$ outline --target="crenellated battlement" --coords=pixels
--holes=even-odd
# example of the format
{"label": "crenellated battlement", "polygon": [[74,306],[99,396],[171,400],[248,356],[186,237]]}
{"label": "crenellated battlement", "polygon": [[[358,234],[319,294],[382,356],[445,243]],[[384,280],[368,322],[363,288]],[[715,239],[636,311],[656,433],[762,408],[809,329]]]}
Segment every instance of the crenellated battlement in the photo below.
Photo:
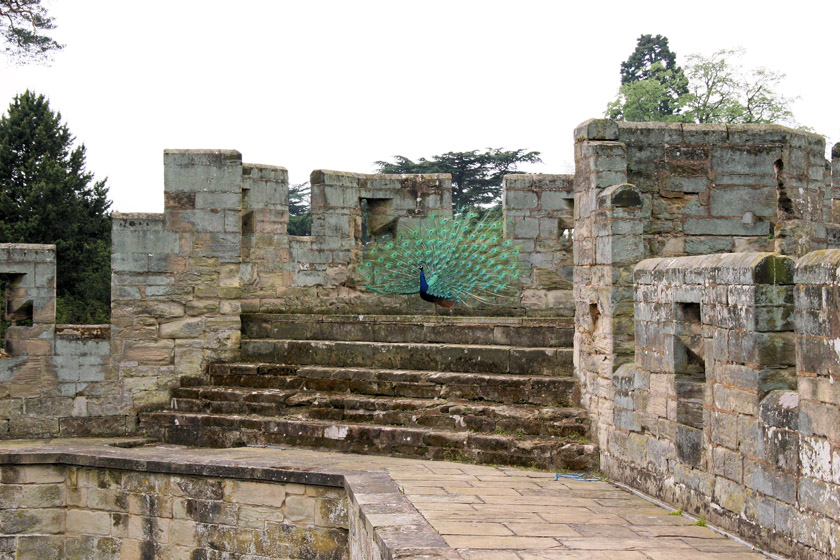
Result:
{"label": "crenellated battlement", "polygon": [[[837,558],[840,520],[835,506],[840,469],[840,416],[837,300],[840,296],[840,143],[826,162],[822,137],[778,126],[626,123],[594,118],[575,129],[575,175],[518,174],[505,176],[502,200],[507,236],[518,244],[530,270],[516,301],[504,306],[456,309],[457,318],[424,316],[429,305],[416,297],[384,296],[366,291],[357,272],[366,242],[430,215],[451,215],[451,178],[447,175],[380,175],[317,170],[311,173],[312,236],[289,236],[289,175],[284,167],[244,163],[234,150],[167,150],[164,154],[164,211],[160,214],[115,213],[112,217],[112,325],[91,330],[55,326],[54,248],[0,245],[0,273],[12,281],[6,293],[6,317],[19,322],[6,334],[10,357],[0,358],[0,375],[5,382],[3,433],[7,437],[133,433],[140,412],[166,409],[178,384],[181,401],[212,408],[222,404],[202,401],[188,385],[218,362],[216,377],[238,383],[299,383],[346,391],[357,387],[380,394],[465,395],[471,398],[550,406],[583,404],[573,427],[591,434],[600,449],[601,467],[608,475],[704,516],[765,546],[797,558]],[[243,355],[260,358],[283,355],[292,364],[309,364],[304,376],[277,364],[236,366]],[[515,443],[499,432],[485,439],[461,435],[429,440],[449,450],[460,441]],[[229,436],[228,418],[216,415],[212,441],[245,441]],[[574,316],[574,379],[571,369],[568,321]],[[358,445],[368,445],[375,430],[355,432]],[[550,383],[535,382],[524,374],[536,368]],[[344,366],[357,368],[334,378],[326,369]],[[517,459],[527,463],[528,445],[516,448]],[[438,379],[430,366],[458,372]],[[332,446],[334,430],[323,427],[322,439]],[[236,410],[272,405],[242,401]],[[500,453],[477,446],[477,458]],[[243,346],[248,329],[262,333]],[[388,371],[374,374],[363,369],[373,364]],[[517,378],[497,385],[493,374]],[[414,377],[401,385],[393,381],[404,373]],[[428,338],[417,353],[416,335]],[[520,347],[510,341],[538,339]],[[288,336],[273,341],[276,328]],[[527,423],[535,435],[543,428]]]}

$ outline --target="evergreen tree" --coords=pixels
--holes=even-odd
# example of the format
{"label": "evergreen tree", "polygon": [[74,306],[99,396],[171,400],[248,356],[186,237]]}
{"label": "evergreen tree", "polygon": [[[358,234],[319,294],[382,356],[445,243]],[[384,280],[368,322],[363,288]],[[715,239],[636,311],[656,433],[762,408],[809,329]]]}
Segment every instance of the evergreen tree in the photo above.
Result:
{"label": "evergreen tree", "polygon": [[466,208],[473,208],[483,205],[498,203],[501,192],[502,178],[507,174],[518,173],[517,166],[522,163],[540,163],[539,152],[519,149],[509,151],[489,148],[483,152],[476,150],[465,152],[450,152],[434,156],[430,159],[422,158],[415,162],[403,156],[394,156],[394,162],[376,161],[375,165],[379,168],[379,173],[388,174],[419,173],[449,173],[452,177],[452,200],[455,210],[459,212]]}
{"label": "evergreen tree", "polygon": [[702,123],[770,123],[783,122],[797,127],[790,106],[794,100],[779,93],[778,88],[784,75],[764,68],[744,69],[736,62],[744,53],[743,49],[721,49],[709,56],[692,54],[687,57],[685,71],[676,65],[674,53],[668,48],[667,37],[643,35],[635,51],[621,66],[621,85],[618,96],[608,104],[605,114],[608,118],[629,121],[652,121]]}
{"label": "evergreen tree", "polygon": [[5,49],[7,55],[22,61],[44,59],[52,51],[61,49],[63,46],[50,37],[47,32],[55,28],[52,18],[48,16],[46,8],[41,5],[42,0],[0,0],[0,32],[6,44]]}
{"label": "evergreen tree", "polygon": [[0,118],[0,243],[36,243],[55,244],[57,253],[57,321],[75,323],[108,322],[110,314],[110,220],[106,212],[110,206],[105,181],[93,181],[93,174],[85,170],[85,146],[73,147],[74,139],[66,125],[62,124],[60,113],[53,112],[44,96],[27,91],[15,97],[6,114]]}
{"label": "evergreen tree", "polygon": [[306,236],[311,235],[312,219],[310,200],[310,188],[308,182],[289,186],[289,220],[287,230],[289,235],[302,236]]}
{"label": "evergreen tree", "polygon": [[[621,88],[619,96],[620,102],[611,104],[608,113],[611,117],[627,120],[672,120],[666,117],[679,114],[680,98],[688,93],[688,82],[682,70],[676,63],[676,54],[670,50],[667,37],[660,35],[653,36],[646,34],[640,36],[635,49],[628,59],[621,64]],[[651,114],[650,107],[655,108],[655,113]]]}

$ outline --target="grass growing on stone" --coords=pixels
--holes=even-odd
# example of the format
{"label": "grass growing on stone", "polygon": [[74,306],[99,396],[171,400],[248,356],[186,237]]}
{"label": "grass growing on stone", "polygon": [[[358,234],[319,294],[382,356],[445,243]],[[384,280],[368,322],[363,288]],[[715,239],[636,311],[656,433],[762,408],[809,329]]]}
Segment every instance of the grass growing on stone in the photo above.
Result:
{"label": "grass growing on stone", "polygon": [[584,443],[591,443],[592,441],[589,436],[575,433],[571,433],[571,434],[563,436],[561,439],[570,441],[574,441]]}
{"label": "grass growing on stone", "polygon": [[702,518],[698,518],[693,525],[696,526],[702,527],[706,527],[707,525],[706,521],[705,519],[701,517]]}
{"label": "grass growing on stone", "polygon": [[683,512],[682,511],[681,509],[676,509],[672,511],[667,515],[677,516],[681,516]]}
{"label": "grass growing on stone", "polygon": [[506,436],[512,436],[523,437],[527,435],[521,428],[513,431],[509,430],[499,427],[495,428],[495,434]]}

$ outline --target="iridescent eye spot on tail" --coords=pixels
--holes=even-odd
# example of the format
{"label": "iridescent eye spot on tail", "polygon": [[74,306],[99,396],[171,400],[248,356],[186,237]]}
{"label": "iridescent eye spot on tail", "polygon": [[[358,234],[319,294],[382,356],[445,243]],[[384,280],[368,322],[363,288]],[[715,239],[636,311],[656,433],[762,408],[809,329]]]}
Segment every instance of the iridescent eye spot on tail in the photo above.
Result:
{"label": "iridescent eye spot on tail", "polygon": [[434,297],[463,303],[468,306],[476,303],[491,304],[503,301],[497,299],[513,284],[514,273],[519,273],[518,250],[500,234],[504,225],[499,218],[479,217],[473,212],[454,218],[427,218],[414,222],[414,227],[400,232],[393,238],[374,243],[364,255],[364,269],[369,289],[382,293],[416,293],[420,290],[419,265],[425,263],[425,272],[429,294]]}

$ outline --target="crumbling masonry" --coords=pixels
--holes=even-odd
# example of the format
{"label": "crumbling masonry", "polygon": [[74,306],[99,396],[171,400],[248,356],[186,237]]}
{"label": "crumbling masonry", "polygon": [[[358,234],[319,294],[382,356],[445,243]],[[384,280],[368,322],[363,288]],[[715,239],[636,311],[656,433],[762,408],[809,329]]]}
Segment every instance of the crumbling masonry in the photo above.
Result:
{"label": "crumbling masonry", "polygon": [[[532,270],[515,305],[459,310],[456,316],[432,319],[420,298],[384,297],[364,291],[356,271],[364,241],[431,214],[451,214],[451,187],[448,175],[369,175],[320,170],[311,174],[313,225],[311,238],[288,236],[288,177],[284,168],[242,163],[239,152],[171,150],[165,153],[164,214],[114,214],[111,326],[55,326],[55,256],[51,246],[0,245],[0,271],[9,281],[5,314],[17,323],[5,335],[9,357],[0,360],[2,434],[8,438],[149,433],[168,441],[218,445],[287,442],[334,449],[559,467],[591,467],[596,449],[604,474],[705,518],[767,548],[796,558],[825,559],[840,556],[840,251],[840,144],[826,163],[823,138],[777,126],[628,123],[590,119],[575,129],[576,175],[513,175],[506,177],[503,200],[508,235],[520,245]],[[413,399],[414,411],[391,406],[393,398]],[[442,399],[446,406],[418,404],[422,399]]]}

